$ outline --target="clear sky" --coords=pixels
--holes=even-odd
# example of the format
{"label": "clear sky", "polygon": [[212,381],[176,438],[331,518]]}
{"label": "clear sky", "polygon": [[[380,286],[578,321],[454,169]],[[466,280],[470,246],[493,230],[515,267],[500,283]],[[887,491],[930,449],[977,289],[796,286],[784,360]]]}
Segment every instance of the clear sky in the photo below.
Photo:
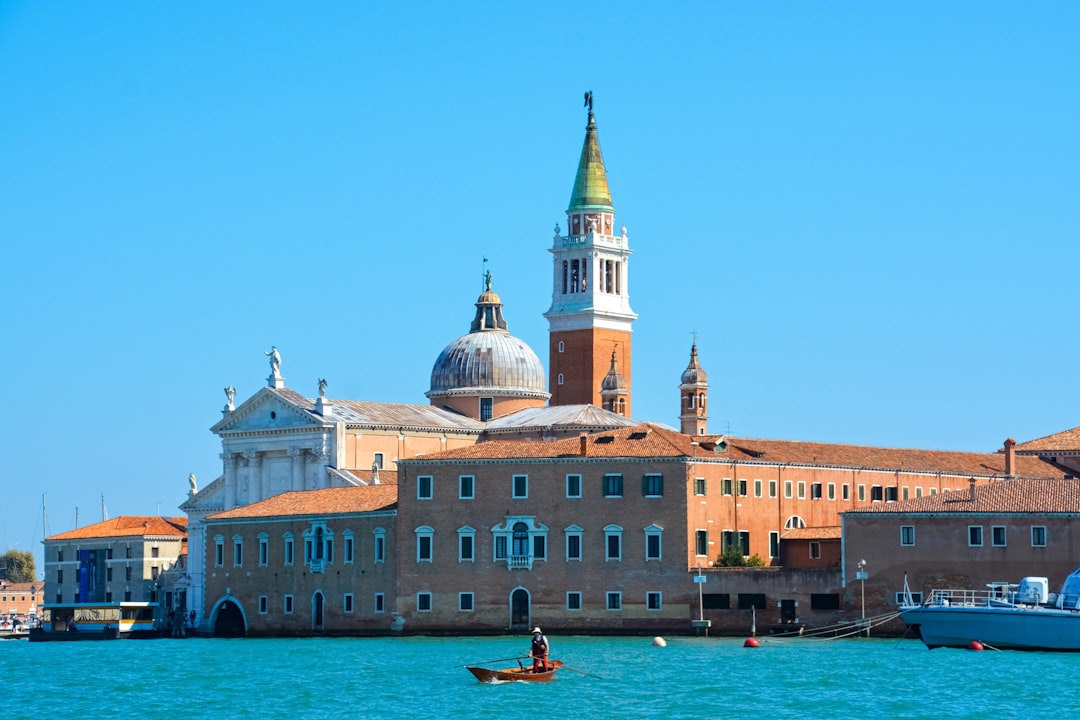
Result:
{"label": "clear sky", "polygon": [[425,403],[431,368],[441,348],[469,329],[486,256],[510,326],[546,363],[552,228],[563,225],[584,133],[583,91],[591,89],[614,204],[634,250],[629,287],[635,312],[633,399],[635,417],[677,425],[679,382],[694,331],[710,382],[710,430],[748,437],[983,451],[1078,426],[1076,295],[1066,270],[1079,266],[1080,116],[1080,3],[866,2],[89,3],[0,1],[0,275],[3,477],[0,492],[0,549],[40,549],[42,495],[46,495],[49,534],[100,519],[102,495],[111,514],[178,514],[192,471],[203,486],[221,473],[220,444],[211,433],[232,383],[241,402],[265,384],[269,346],[278,345],[288,386],[311,397],[323,376],[331,398]]}

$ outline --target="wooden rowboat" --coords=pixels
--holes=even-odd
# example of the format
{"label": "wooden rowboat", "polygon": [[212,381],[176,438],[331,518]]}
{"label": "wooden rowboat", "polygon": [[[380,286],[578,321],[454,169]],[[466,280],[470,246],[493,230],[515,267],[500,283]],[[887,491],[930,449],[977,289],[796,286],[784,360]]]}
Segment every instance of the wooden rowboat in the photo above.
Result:
{"label": "wooden rowboat", "polygon": [[520,664],[518,668],[496,669],[491,669],[475,666],[465,666],[480,682],[490,683],[495,682],[520,681],[537,682],[547,682],[552,680],[557,670],[563,666],[562,661],[548,660],[549,670],[542,672],[533,672],[532,667],[526,667]]}

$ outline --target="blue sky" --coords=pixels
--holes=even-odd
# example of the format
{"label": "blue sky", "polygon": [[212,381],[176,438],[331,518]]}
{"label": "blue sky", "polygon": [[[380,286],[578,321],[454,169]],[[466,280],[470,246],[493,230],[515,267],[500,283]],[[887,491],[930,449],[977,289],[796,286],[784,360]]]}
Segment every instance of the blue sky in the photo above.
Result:
{"label": "blue sky", "polygon": [[564,220],[586,123],[581,94],[591,88],[617,217],[631,237],[635,417],[677,425],[678,384],[695,330],[710,383],[710,429],[750,437],[985,451],[1077,426],[1076,303],[1065,269],[1078,266],[1080,164],[1079,5],[1070,2],[706,3],[44,3],[0,1],[0,302],[3,315],[0,383],[8,405],[0,423],[5,452],[0,549],[41,547],[41,495],[48,495],[49,533],[100,520],[102,494],[111,514],[177,514],[192,471],[204,485],[220,473],[219,444],[208,429],[220,416],[227,384],[244,400],[266,382],[268,347],[278,345],[288,385],[311,397],[324,376],[330,397],[424,403],[432,365],[442,347],[468,330],[486,256],[511,329],[547,361],[545,311],[551,302],[551,228]]}

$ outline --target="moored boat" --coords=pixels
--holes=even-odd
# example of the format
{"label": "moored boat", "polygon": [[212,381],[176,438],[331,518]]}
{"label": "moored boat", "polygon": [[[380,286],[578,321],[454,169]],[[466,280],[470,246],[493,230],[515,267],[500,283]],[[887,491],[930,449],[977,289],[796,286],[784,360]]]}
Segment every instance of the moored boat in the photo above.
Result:
{"label": "moored boat", "polygon": [[990,583],[987,590],[934,590],[924,603],[917,605],[909,601],[900,607],[901,618],[916,632],[928,648],[949,647],[968,648],[974,643],[994,649],[1010,649],[1080,651],[1080,569],[1067,576],[1060,593],[1049,593],[1047,578],[1025,577],[1019,584]]}
{"label": "moored boat", "polygon": [[30,641],[61,641],[153,638],[161,636],[154,624],[153,612],[158,603],[142,602],[107,602],[103,603],[60,603],[43,605],[41,625],[31,630],[29,637]]}
{"label": "moored boat", "polygon": [[477,666],[465,666],[480,682],[490,683],[495,682],[524,681],[533,682],[546,682],[552,680],[559,668],[563,666],[563,662],[556,660],[549,660],[547,664],[548,670],[540,672],[534,672],[532,668],[524,665],[520,660],[518,667],[503,669],[490,669]]}

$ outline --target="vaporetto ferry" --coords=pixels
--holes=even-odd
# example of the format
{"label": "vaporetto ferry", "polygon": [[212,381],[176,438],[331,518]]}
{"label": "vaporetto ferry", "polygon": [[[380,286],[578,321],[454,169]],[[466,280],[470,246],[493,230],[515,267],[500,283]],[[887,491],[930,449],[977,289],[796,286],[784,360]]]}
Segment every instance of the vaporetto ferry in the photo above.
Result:
{"label": "vaporetto ferry", "polygon": [[41,626],[32,630],[29,637],[30,641],[62,641],[157,638],[160,634],[154,623],[154,612],[159,604],[150,602],[105,602],[101,603],[59,603],[42,605]]}

